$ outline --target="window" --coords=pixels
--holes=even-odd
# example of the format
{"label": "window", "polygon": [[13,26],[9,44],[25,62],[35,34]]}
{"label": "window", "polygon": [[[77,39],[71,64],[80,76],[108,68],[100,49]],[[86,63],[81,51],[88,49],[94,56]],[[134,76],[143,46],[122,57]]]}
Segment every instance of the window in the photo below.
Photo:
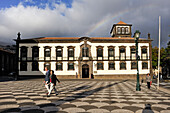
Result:
{"label": "window", "polygon": [[21,60],[23,61],[27,60],[27,47],[23,46],[21,48]]}
{"label": "window", "polygon": [[102,47],[98,47],[97,50],[97,57],[103,57],[103,48]]}
{"label": "window", "polygon": [[131,62],[131,69],[137,69],[137,63],[135,62]]}
{"label": "window", "polygon": [[38,60],[39,54],[39,47],[35,46],[32,48],[32,60]]}
{"label": "window", "polygon": [[32,71],[39,71],[38,64],[38,62],[32,62]]}
{"label": "window", "polygon": [[62,57],[62,47],[57,47],[56,50],[56,57]]}
{"label": "window", "polygon": [[130,56],[132,60],[136,60],[136,51],[135,47],[131,47],[131,56]]}
{"label": "window", "polygon": [[74,70],[74,63],[68,63],[68,70]]}
{"label": "window", "polygon": [[147,48],[145,47],[143,48],[142,49],[142,59],[147,59]]}
{"label": "window", "polygon": [[46,60],[50,60],[51,58],[51,48],[46,46],[44,52],[45,61]]}
{"label": "window", "polygon": [[56,63],[56,70],[59,71],[63,70],[62,65],[62,63]]}
{"label": "window", "polygon": [[68,57],[74,57],[74,48],[73,47],[69,47],[68,50]]}
{"label": "window", "polygon": [[148,69],[148,63],[146,62],[142,62],[142,69]]}
{"label": "window", "polygon": [[125,33],[128,34],[129,34],[129,30],[127,26],[125,29]]}
{"label": "window", "polygon": [[121,28],[119,26],[117,29],[117,33],[120,34],[121,34]]}
{"label": "window", "polygon": [[49,62],[45,62],[47,63],[44,63],[44,70],[45,72],[45,68],[46,66],[48,70],[51,70],[51,64]]}
{"label": "window", "polygon": [[108,56],[110,57],[114,57],[114,48],[109,48],[108,51]]}
{"label": "window", "polygon": [[122,27],[122,34],[125,34],[125,29],[126,28]]}
{"label": "window", "polygon": [[126,63],[125,62],[121,62],[120,65],[120,70],[126,70]]}
{"label": "window", "polygon": [[115,63],[111,62],[113,63],[109,63],[109,70],[115,70]]}
{"label": "window", "polygon": [[97,63],[97,70],[103,70],[103,63]]}
{"label": "window", "polygon": [[27,71],[27,62],[21,62],[20,65],[20,71]]}
{"label": "window", "polygon": [[120,47],[120,60],[125,60],[126,59],[125,48],[126,47]]}
{"label": "window", "polygon": [[89,51],[88,47],[83,47],[82,50],[82,57],[89,57]]}

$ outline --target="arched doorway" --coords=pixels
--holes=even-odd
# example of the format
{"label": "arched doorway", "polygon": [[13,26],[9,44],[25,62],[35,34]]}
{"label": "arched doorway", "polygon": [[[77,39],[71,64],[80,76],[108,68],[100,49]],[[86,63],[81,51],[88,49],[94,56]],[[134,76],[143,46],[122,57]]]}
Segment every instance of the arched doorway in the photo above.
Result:
{"label": "arched doorway", "polygon": [[84,64],[82,67],[82,78],[89,78],[89,65],[88,64]]}

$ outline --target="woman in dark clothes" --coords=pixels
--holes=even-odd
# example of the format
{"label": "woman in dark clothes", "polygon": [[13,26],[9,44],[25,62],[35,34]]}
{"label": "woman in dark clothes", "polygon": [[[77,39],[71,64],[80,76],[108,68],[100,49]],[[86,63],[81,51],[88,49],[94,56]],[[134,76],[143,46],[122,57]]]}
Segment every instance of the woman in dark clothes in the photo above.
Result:
{"label": "woman in dark clothes", "polygon": [[52,91],[53,90],[54,90],[56,95],[58,95],[57,91],[55,87],[56,85],[56,80],[59,84],[61,82],[58,80],[56,75],[55,75],[53,70],[51,70],[50,73],[50,90],[47,96],[51,96],[50,95]]}

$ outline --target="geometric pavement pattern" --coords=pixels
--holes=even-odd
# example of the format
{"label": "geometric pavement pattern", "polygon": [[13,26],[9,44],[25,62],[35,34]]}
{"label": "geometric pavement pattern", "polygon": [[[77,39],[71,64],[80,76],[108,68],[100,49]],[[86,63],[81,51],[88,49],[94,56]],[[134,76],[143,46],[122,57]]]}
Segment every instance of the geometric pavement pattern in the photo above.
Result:
{"label": "geometric pavement pattern", "polygon": [[63,81],[59,84],[57,84],[56,88],[59,93],[57,96],[53,92],[50,97],[45,96],[47,92],[42,79],[40,80],[28,80],[14,81],[0,82],[0,112],[3,113],[170,113],[170,94],[166,93],[167,92],[157,91],[153,85],[149,91],[144,82],[141,86],[141,91],[136,91],[136,81],[130,81],[126,80],[122,81],[92,81],[88,80],[84,81],[72,81],[74,80],[67,81]]}

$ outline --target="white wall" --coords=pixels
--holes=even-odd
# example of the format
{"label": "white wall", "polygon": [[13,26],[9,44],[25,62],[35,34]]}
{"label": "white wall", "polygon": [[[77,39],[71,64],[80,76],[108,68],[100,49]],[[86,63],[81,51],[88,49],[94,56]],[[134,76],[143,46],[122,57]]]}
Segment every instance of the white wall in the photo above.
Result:
{"label": "white wall", "polygon": [[[58,46],[62,46],[63,48],[63,57],[67,57],[68,56],[67,49],[68,46],[74,46],[75,48],[75,57],[79,57],[80,53],[80,46],[85,42],[81,42],[79,43],[44,43],[34,44],[26,43],[18,45],[21,46],[27,46],[28,48],[28,57],[32,57],[32,46],[39,46],[39,54],[40,60],[43,60],[44,54],[44,47],[47,46],[51,46],[51,55],[52,57],[56,57],[56,51],[55,47]],[[130,57],[130,46],[135,46],[135,43],[92,43],[88,41],[87,40],[87,44],[91,45],[91,51],[92,57],[97,57],[96,48],[98,46],[104,46],[103,50],[103,56],[108,56],[108,46],[115,46],[115,56],[119,56],[119,46],[126,46],[126,56]],[[119,61],[115,61],[115,70],[108,70],[108,61],[104,61],[104,70],[97,70],[97,63],[95,60],[93,63],[93,72],[95,71],[94,75],[111,74],[135,74],[137,73],[136,70],[131,70],[131,63],[130,61],[126,61],[126,70],[120,70]],[[78,70],[78,61],[74,62],[75,66],[74,65],[75,70],[71,71],[67,70],[68,66],[67,64],[68,62],[66,61],[64,62],[63,63],[63,70],[61,71],[56,71],[56,62],[51,62],[51,69],[55,71],[55,74],[62,75],[75,75]],[[45,74],[44,67],[44,62],[39,62],[39,70],[41,71],[32,71],[32,64],[30,61],[27,65],[27,71],[20,71],[19,74],[22,75],[36,75]],[[144,70],[142,70],[142,63],[143,62],[139,61],[139,73],[141,74],[145,74],[149,73],[150,63],[148,60],[148,69]],[[143,46],[147,46],[148,48],[148,57],[149,55],[149,44],[147,43],[139,43],[139,54],[141,57],[141,47]],[[20,56],[20,53],[19,54]]]}

